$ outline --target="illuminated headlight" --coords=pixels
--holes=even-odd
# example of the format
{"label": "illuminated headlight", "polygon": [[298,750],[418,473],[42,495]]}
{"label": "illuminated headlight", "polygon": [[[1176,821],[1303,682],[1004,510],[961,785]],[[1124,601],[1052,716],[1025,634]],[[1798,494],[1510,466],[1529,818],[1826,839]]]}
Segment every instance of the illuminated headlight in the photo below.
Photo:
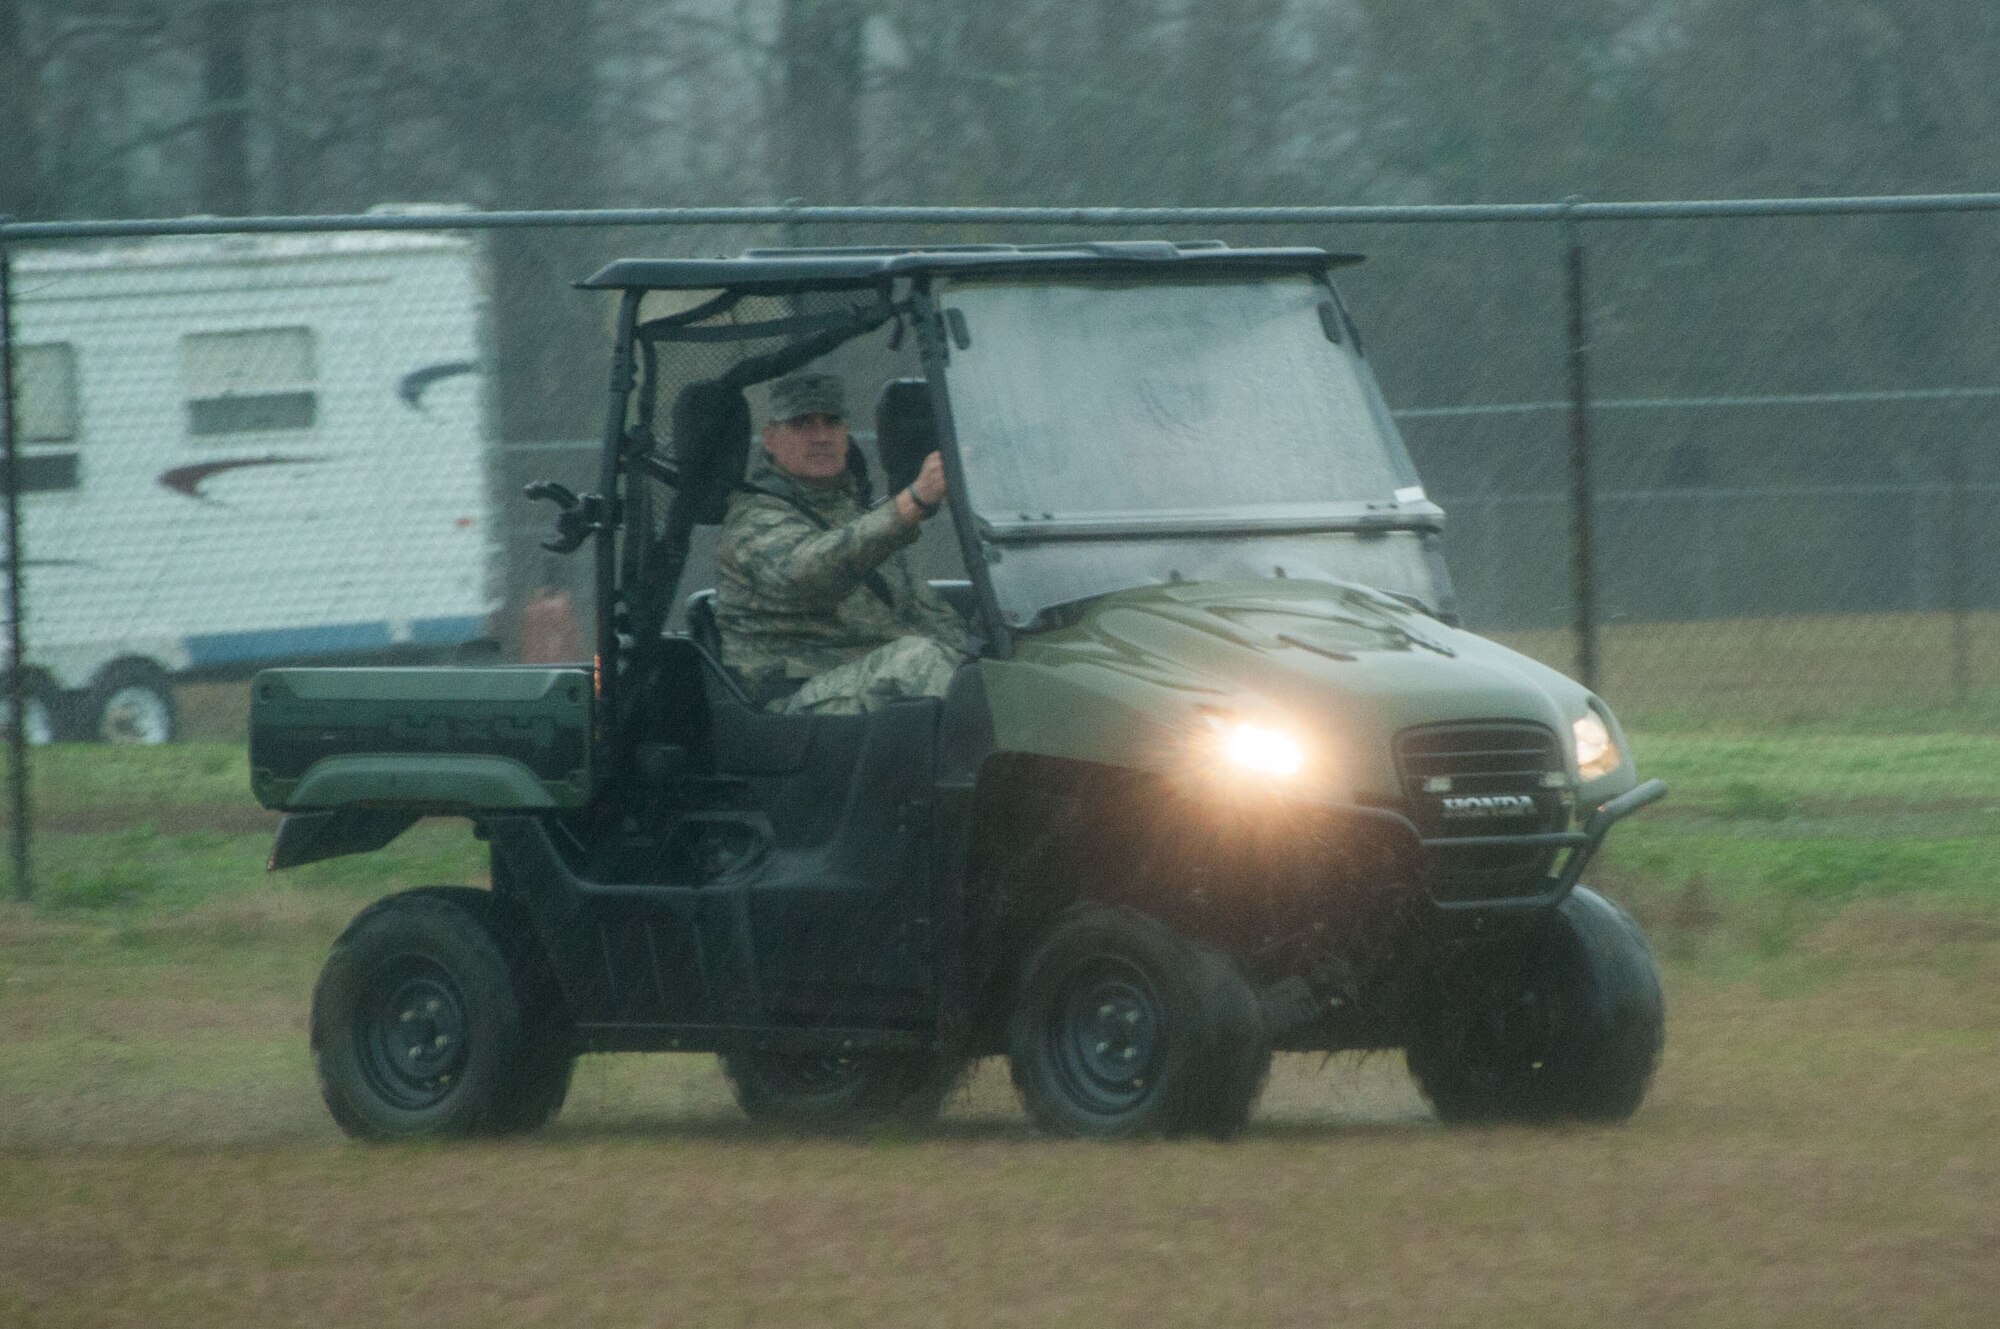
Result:
{"label": "illuminated headlight", "polygon": [[1236,769],[1267,777],[1288,778],[1299,773],[1305,762],[1303,750],[1294,739],[1279,730],[1261,725],[1211,715],[1209,723],[1216,733],[1220,752],[1228,764]]}
{"label": "illuminated headlight", "polygon": [[1621,761],[1621,754],[1603,719],[1594,713],[1589,713],[1573,722],[1572,729],[1579,775],[1585,780],[1597,779],[1615,772]]}

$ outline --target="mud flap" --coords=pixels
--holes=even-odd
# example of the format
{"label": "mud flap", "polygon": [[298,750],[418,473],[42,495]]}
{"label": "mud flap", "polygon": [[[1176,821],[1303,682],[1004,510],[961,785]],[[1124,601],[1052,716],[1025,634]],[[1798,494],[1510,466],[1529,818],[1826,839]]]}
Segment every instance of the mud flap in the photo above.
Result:
{"label": "mud flap", "polygon": [[376,850],[387,846],[421,818],[421,812],[390,808],[347,807],[326,811],[287,814],[282,821],[267,864],[267,871],[278,871],[339,856]]}

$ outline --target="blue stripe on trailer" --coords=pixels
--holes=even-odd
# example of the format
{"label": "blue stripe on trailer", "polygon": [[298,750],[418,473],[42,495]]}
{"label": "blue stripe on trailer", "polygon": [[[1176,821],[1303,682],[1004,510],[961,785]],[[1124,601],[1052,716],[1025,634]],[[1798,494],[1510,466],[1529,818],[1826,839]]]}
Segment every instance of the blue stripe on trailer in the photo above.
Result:
{"label": "blue stripe on trailer", "polygon": [[388,649],[393,644],[388,622],[370,622],[242,632],[192,635],[185,640],[192,668],[263,660]]}
{"label": "blue stripe on trailer", "polygon": [[456,644],[485,636],[485,622],[481,616],[456,616],[413,620],[410,625],[410,643],[432,645]]}

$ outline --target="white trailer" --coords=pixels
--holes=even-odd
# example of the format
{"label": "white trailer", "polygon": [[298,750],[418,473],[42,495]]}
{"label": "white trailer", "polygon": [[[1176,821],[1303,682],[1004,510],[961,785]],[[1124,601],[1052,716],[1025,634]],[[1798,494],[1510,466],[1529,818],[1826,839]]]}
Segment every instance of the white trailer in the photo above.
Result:
{"label": "white trailer", "polygon": [[496,605],[498,539],[488,461],[484,382],[487,273],[477,241],[446,233],[352,233],[335,236],[180,238],[61,250],[16,250],[13,280],[29,737],[73,736],[150,744],[175,737],[174,678],[239,675],[269,661],[368,657],[446,647],[483,636]]}

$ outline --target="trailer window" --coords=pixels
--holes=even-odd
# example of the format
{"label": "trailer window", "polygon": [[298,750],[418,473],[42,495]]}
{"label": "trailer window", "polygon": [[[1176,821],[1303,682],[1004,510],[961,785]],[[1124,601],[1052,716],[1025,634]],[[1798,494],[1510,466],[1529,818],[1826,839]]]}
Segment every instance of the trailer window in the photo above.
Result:
{"label": "trailer window", "polygon": [[197,437],[311,429],[317,419],[316,367],[312,332],[304,327],[189,334],[183,341],[183,363],[190,433]]}
{"label": "trailer window", "polygon": [[67,342],[19,346],[15,362],[16,412],[15,421],[23,447],[18,458],[21,492],[28,493],[74,490],[78,485],[78,401],[75,347]]}

